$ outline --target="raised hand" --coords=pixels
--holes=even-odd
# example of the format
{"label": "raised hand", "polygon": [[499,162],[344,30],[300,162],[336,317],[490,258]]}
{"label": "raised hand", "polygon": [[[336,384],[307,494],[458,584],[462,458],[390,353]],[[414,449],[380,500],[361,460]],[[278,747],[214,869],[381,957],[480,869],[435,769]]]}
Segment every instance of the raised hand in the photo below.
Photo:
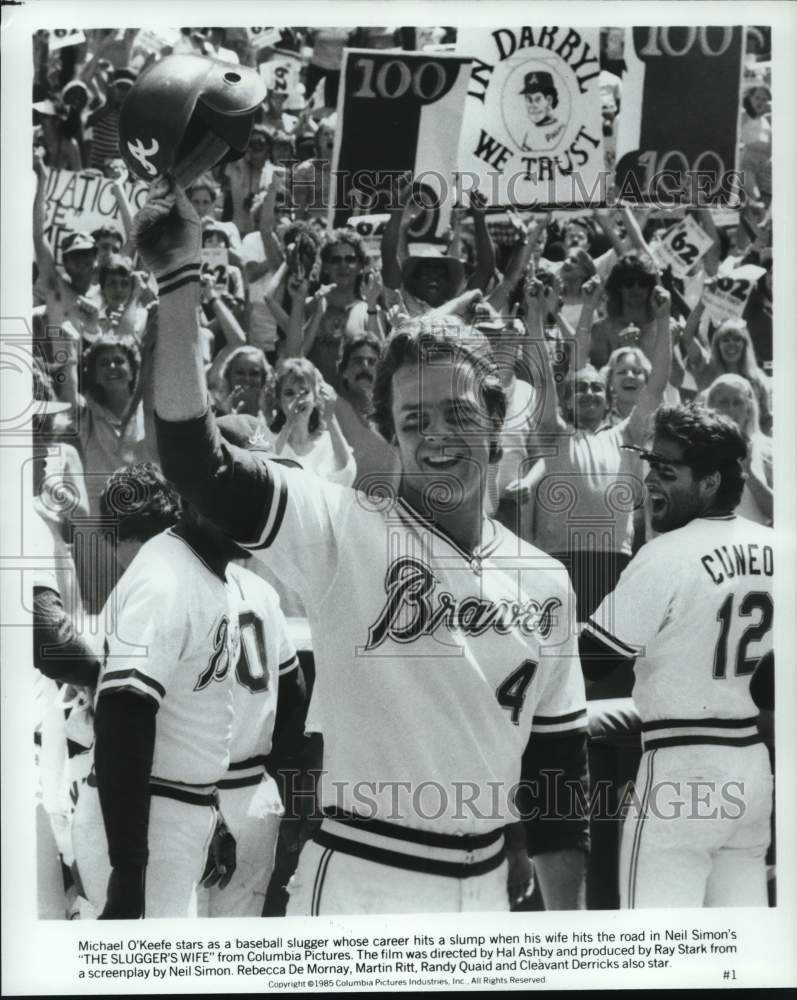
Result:
{"label": "raised hand", "polygon": [[671,297],[669,292],[659,285],[654,288],[651,299],[651,302],[653,314],[656,319],[668,318],[670,314],[671,302]]}
{"label": "raised hand", "polygon": [[542,281],[530,274],[526,278],[524,282],[523,291],[526,307],[527,314],[536,313],[543,307],[544,285]]}
{"label": "raised hand", "polygon": [[487,205],[487,199],[485,195],[477,189],[475,189],[468,192],[470,203],[470,211],[472,215],[484,215]]}
{"label": "raised hand", "polygon": [[597,307],[602,291],[602,283],[600,277],[596,274],[594,274],[584,282],[583,282],[580,289],[583,303],[593,309]]}
{"label": "raised hand", "polygon": [[363,290],[369,311],[373,311],[377,306],[380,300],[383,290],[383,285],[381,277],[381,273],[377,270],[371,270],[368,274],[365,281]]}
{"label": "raised hand", "polygon": [[165,177],[154,181],[150,187],[148,199],[143,208],[135,215],[133,230],[134,242],[148,270],[160,275],[172,272],[186,265],[199,263],[201,246],[201,227],[199,217],[185,193],[171,178]]}

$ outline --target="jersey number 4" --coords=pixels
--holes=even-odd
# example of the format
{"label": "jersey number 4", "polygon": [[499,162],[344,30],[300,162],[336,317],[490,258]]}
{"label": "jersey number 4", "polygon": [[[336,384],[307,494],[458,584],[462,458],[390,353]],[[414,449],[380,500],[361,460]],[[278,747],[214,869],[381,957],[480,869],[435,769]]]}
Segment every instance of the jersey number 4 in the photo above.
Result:
{"label": "jersey number 4", "polygon": [[511,712],[511,722],[515,725],[519,725],[519,720],[528,687],[538,666],[535,661],[527,660],[509,674],[496,690],[496,695],[499,705]]}
{"label": "jersey number 4", "polygon": [[756,655],[748,656],[748,647],[764,638],[772,627],[773,615],[773,603],[771,595],[765,592],[750,592],[740,602],[735,616],[734,613],[734,594],[729,594],[721,606],[716,617],[721,624],[720,633],[714,652],[713,677],[718,680],[727,677],[728,648],[730,644],[730,636],[735,618],[751,618],[757,611],[758,620],[747,625],[736,645],[735,676],[752,675],[760,656]]}

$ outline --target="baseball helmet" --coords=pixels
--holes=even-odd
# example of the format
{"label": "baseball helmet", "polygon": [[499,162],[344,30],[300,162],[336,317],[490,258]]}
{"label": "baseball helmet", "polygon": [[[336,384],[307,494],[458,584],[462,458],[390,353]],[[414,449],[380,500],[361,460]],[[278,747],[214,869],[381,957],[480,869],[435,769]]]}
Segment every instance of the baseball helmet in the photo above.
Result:
{"label": "baseball helmet", "polygon": [[266,84],[254,69],[193,54],[179,54],[165,57],[141,74],[124,101],[119,117],[119,142],[121,154],[131,172],[149,182],[169,171],[183,188],[219,162],[238,159],[246,149],[256,110],[266,96]]}

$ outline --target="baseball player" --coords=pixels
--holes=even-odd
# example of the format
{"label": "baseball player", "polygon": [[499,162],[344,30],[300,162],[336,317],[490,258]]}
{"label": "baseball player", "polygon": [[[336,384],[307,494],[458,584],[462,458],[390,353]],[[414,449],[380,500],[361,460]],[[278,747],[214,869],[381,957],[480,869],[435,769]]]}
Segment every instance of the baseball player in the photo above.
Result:
{"label": "baseball player", "polygon": [[228,561],[240,553],[237,547],[196,513],[185,509],[176,525],[144,543],[109,598],[113,624],[108,634],[96,698],[94,770],[83,790],[73,828],[76,859],[88,900],[102,910],[100,919],[195,915],[197,890],[216,823],[215,785],[225,776],[230,758],[235,670],[239,654],[238,593],[227,574]]}
{"label": "baseball player", "polygon": [[[261,916],[273,864],[283,807],[276,781],[266,768],[267,758],[271,769],[277,771],[285,757],[298,749],[303,732],[304,684],[298,660],[275,589],[248,570],[232,563],[227,570],[237,596],[241,644],[235,671],[233,728],[228,773],[218,782],[219,804],[224,821],[235,842],[235,868],[229,880],[219,874],[199,896],[199,916]],[[225,439],[256,452],[271,447],[263,437],[257,419],[236,415],[221,417],[217,423]]]}
{"label": "baseball player", "polygon": [[641,549],[621,576],[617,586],[585,624],[579,644],[587,676],[625,661],[635,661],[633,696],[642,721],[643,752],[634,797],[624,825],[620,861],[620,897],[622,908],[767,905],[765,855],[770,837],[772,781],[768,755],[757,726],[757,709],[749,690],[756,663],[772,649],[774,532],[735,514],[744,484],[745,441],[735,425],[724,417],[694,405],[657,409],[652,449],[641,453],[650,468],[646,478],[653,529],[661,534]]}
{"label": "baseball player", "polygon": [[212,885],[200,895],[199,916],[261,916],[272,867],[283,808],[277,784],[264,766],[270,753],[280,686],[283,691],[288,675],[299,672],[298,662],[274,589],[254,574],[238,566],[229,566],[228,573],[238,597],[241,647],[235,670],[233,728],[228,773],[218,782],[219,806],[226,825],[235,840],[235,870],[229,882],[222,887],[222,880]]}
{"label": "baseball player", "polygon": [[488,346],[481,336],[469,337],[454,318],[415,322],[395,332],[380,362],[374,395],[380,432],[397,444],[402,464],[395,497],[375,501],[300,471],[261,461],[221,440],[208,407],[195,322],[199,266],[199,221],[181,189],[159,183],[137,221],[138,248],[159,278],[162,323],[155,364],[159,446],[165,473],[197,507],[263,558],[302,598],[308,610],[317,670],[311,713],[325,735],[325,770],[319,795],[327,816],[315,841],[305,845],[291,891],[289,914],[507,909],[504,828],[513,821],[512,799],[521,775],[536,779],[541,768],[556,772],[553,781],[533,784],[541,814],[530,830],[535,866],[548,907],[573,908],[580,904],[587,834],[584,818],[567,813],[552,820],[546,797],[558,782],[585,782],[584,691],[572,625],[573,595],[562,566],[523,543],[482,513],[487,467],[494,460],[506,401]]}

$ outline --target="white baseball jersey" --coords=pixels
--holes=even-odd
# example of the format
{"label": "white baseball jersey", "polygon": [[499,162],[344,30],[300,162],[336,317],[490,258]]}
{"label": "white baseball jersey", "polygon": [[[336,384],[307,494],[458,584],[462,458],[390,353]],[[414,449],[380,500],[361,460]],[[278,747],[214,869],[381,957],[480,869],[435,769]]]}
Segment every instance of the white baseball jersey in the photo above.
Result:
{"label": "white baseball jersey", "polygon": [[[236,663],[233,690],[234,719],[230,756],[232,766],[247,760],[267,755],[271,750],[273,729],[276,714],[279,677],[298,667],[298,659],[287,630],[287,624],[280,608],[279,598],[273,587],[253,573],[237,565],[228,565],[228,577],[236,594],[240,632],[240,652]],[[242,768],[235,768],[236,776],[242,776]]]}
{"label": "white baseball jersey", "polygon": [[698,518],[681,528],[662,534],[644,546],[627,567],[613,593],[609,594],[584,627],[592,636],[624,657],[636,657],[633,696],[643,722],[644,746],[650,748],[698,742],[745,745],[758,739],[754,720],[758,712],[749,693],[750,678],[760,657],[772,649],[774,532],[770,529],[734,515]]}
{"label": "white baseball jersey", "polygon": [[183,538],[170,529],[148,541],[137,554],[110,597],[105,620],[113,622],[106,641],[106,650],[97,693],[129,689],[154,701],[158,708],[152,777],[183,784],[213,784],[224,775],[229,764],[233,717],[233,680],[239,649],[237,594]]}
{"label": "white baseball jersey", "polygon": [[302,598],[308,611],[317,671],[310,713],[325,735],[325,773],[321,793],[321,804],[421,829],[454,834],[489,832],[513,820],[508,803],[520,773],[521,756],[531,735],[567,733],[584,728],[586,717],[583,681],[575,643],[574,599],[566,572],[560,563],[517,539],[496,522],[485,518],[482,545],[468,554],[402,501],[375,503],[361,494],[329,484],[307,473],[271,464],[272,499],[254,549]]}
{"label": "white baseball jersey", "polygon": [[280,677],[298,668],[298,660],[275,589],[246,568],[230,564],[226,571],[237,597],[241,640],[233,687],[234,717],[229,770],[218,787],[221,812],[236,842],[236,867],[231,882],[222,890],[215,886],[198,892],[198,912],[201,917],[260,916],[273,866],[283,807],[276,782],[264,769],[264,758],[271,751]]}

